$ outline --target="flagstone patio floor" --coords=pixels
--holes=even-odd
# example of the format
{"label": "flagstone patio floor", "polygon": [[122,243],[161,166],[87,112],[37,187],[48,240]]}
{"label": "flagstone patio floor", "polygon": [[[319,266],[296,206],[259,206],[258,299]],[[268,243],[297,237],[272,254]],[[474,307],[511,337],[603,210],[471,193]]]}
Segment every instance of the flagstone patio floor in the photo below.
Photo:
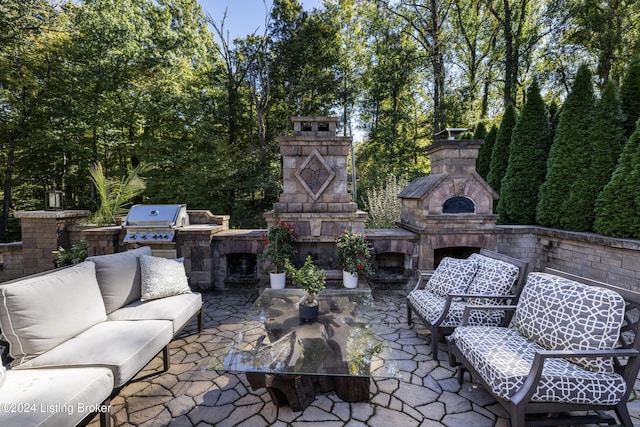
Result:
{"label": "flagstone patio floor", "polygon": [[[294,412],[288,407],[276,408],[265,389],[251,390],[244,375],[215,372],[193,375],[197,366],[208,356],[207,345],[215,335],[234,329],[257,297],[257,291],[236,290],[204,293],[204,331],[199,335],[194,321],[170,344],[171,366],[168,372],[160,373],[162,362],[158,356],[138,376],[136,380],[127,386],[112,400],[110,410],[112,425],[117,426],[334,426],[426,427],[435,426],[460,427],[509,426],[506,413],[498,403],[480,387],[467,383],[459,385],[445,353],[441,351],[441,362],[434,362],[431,357],[429,332],[418,321],[410,328],[406,322],[406,290],[374,291],[374,302],[386,322],[395,332],[392,345],[402,374],[402,379],[372,380],[370,402],[344,403],[334,393],[320,394],[303,412]],[[628,407],[636,425],[640,426],[640,402],[636,397],[640,392],[640,381],[637,382]],[[99,425],[96,418],[90,425],[95,427]],[[440,350],[446,349],[443,342]]]}

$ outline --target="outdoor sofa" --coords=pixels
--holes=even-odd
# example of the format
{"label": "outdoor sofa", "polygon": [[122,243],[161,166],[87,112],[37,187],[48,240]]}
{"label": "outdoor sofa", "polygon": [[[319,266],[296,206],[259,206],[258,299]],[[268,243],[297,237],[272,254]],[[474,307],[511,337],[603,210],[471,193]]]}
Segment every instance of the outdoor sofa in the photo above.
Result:
{"label": "outdoor sofa", "polygon": [[183,265],[177,261],[153,257],[149,247],[142,247],[128,252],[92,257],[79,264],[0,284],[0,326],[11,367],[3,372],[0,384],[0,425],[41,426],[69,426],[85,422],[99,413],[102,426],[110,425],[109,401],[157,355],[162,352],[164,371],[170,366],[168,344],[193,318],[198,317],[198,329],[202,331],[202,295],[190,291]]}
{"label": "outdoor sofa", "polygon": [[[438,360],[439,340],[442,336],[449,336],[460,323],[466,306],[471,305],[516,303],[525,280],[528,263],[524,261],[485,249],[481,249],[480,253],[474,253],[466,259],[444,257],[434,272],[421,272],[415,288],[407,295],[407,323],[412,326],[412,311],[424,323],[431,333],[432,356],[434,360]],[[504,325],[509,323],[511,315],[501,310],[474,313],[469,324]]]}
{"label": "outdoor sofa", "polygon": [[[534,272],[529,274],[517,306],[507,308],[515,312],[510,327],[465,325],[470,313],[485,308],[468,306],[462,323],[449,338],[450,365],[457,366],[459,383],[463,383],[464,372],[470,372],[473,379],[482,383],[485,387],[509,413],[512,427],[522,427],[526,425],[554,425],[607,423],[633,427],[632,421],[626,405],[635,383],[640,365],[638,315],[639,293],[563,273],[554,274]],[[613,410],[617,416],[617,422],[606,410]]]}

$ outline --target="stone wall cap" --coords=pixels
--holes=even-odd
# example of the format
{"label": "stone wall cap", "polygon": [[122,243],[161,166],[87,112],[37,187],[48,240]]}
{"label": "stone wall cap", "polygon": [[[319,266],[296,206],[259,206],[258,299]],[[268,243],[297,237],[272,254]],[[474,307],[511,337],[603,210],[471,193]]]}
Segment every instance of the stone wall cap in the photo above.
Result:
{"label": "stone wall cap", "polygon": [[89,210],[63,210],[55,211],[41,210],[36,211],[17,211],[12,214],[16,218],[25,218],[46,219],[50,218],[57,219],[76,218],[89,216],[92,212]]}

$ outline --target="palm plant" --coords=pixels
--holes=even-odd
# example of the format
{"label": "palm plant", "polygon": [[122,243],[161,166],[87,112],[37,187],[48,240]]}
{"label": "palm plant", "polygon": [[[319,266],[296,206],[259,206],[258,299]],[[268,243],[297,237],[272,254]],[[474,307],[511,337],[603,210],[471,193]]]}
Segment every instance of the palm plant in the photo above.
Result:
{"label": "palm plant", "polygon": [[90,220],[100,226],[115,224],[115,218],[126,214],[128,206],[132,199],[141,194],[146,187],[144,180],[139,175],[147,168],[142,164],[138,165],[129,173],[127,177],[120,180],[107,178],[100,162],[96,162],[89,170],[93,184],[100,200],[100,204],[96,212],[91,216]]}

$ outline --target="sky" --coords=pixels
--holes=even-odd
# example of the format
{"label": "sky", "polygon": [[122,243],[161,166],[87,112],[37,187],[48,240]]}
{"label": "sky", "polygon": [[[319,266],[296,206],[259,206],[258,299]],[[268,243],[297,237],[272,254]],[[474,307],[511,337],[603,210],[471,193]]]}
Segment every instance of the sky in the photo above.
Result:
{"label": "sky", "polygon": [[[235,38],[241,38],[254,32],[258,34],[263,34],[265,26],[265,19],[272,6],[272,0],[198,0],[204,11],[209,14],[218,25],[224,17],[225,7],[227,11],[227,16],[225,20],[225,34],[228,32],[230,42]],[[309,10],[321,7],[321,0],[299,0],[305,10]]]}

